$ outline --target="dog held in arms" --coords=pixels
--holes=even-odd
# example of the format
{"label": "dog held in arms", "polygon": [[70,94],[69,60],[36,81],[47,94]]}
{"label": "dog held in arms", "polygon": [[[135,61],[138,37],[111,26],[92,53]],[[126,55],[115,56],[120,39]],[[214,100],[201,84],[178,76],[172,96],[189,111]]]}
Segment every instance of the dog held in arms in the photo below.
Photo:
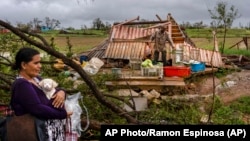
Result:
{"label": "dog held in arms", "polygon": [[52,79],[48,78],[45,79],[41,80],[39,83],[39,85],[46,95],[47,98],[50,99],[51,99],[51,98],[56,91],[56,89],[55,89],[58,85],[59,84]]}
{"label": "dog held in arms", "polygon": [[[73,114],[71,115],[72,131],[72,132],[77,133],[78,138],[79,137],[81,136],[81,132],[84,131],[81,127],[81,116],[82,112],[83,112],[81,107],[78,102],[78,100],[82,97],[80,92],[77,93],[72,95],[67,95],[67,97],[65,101],[65,107],[67,111],[73,111]],[[39,85],[46,95],[48,99],[51,99],[56,90],[57,89],[55,89],[58,85],[59,84],[52,79],[47,78],[42,80],[39,83]],[[87,126],[86,127],[87,129]]]}
{"label": "dog held in arms", "polygon": [[[62,119],[49,119],[45,121],[45,125],[47,129],[48,133],[47,132],[48,137],[48,141],[52,141],[56,139],[60,140],[64,140],[64,130],[62,133],[62,131],[64,128],[65,123],[65,119],[61,120]],[[44,79],[42,79],[38,84],[41,88],[45,94],[48,99],[50,100],[52,98],[56,91],[56,87],[58,86],[58,83],[52,79],[48,78]],[[54,133],[59,132],[58,135]],[[65,108],[64,106],[63,108]]]}

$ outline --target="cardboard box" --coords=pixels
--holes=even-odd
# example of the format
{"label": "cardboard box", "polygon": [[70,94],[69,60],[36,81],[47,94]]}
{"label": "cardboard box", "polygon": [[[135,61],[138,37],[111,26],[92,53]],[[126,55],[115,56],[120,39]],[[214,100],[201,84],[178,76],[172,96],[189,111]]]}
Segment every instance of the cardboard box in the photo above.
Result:
{"label": "cardboard box", "polygon": [[167,66],[165,67],[164,68],[164,76],[167,77],[171,77],[175,76],[180,77],[186,77],[190,76],[191,72],[191,71],[190,67],[178,66]]}

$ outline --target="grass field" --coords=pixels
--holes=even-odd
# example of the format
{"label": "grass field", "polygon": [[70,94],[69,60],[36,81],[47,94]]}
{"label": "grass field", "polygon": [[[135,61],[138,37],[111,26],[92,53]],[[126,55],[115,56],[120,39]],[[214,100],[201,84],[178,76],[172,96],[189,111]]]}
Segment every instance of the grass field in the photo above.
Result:
{"label": "grass field", "polygon": [[[74,37],[69,37],[70,42],[72,46],[72,52],[77,54],[85,51],[89,50],[95,46],[99,44],[104,40],[107,38],[105,37],[96,37],[80,36],[76,36]],[[68,51],[68,48],[67,41],[66,37],[56,36],[58,37],[54,37],[54,41],[56,48],[57,48],[61,51],[59,52],[64,52],[64,53]],[[50,41],[50,38],[52,37],[46,37],[47,40]]]}
{"label": "grass field", "polygon": [[[72,52],[76,54],[82,53],[83,52],[89,50],[98,45],[108,37],[109,36],[102,33],[94,35],[84,35],[78,34],[80,35],[70,34],[47,34],[43,36],[46,38],[49,42],[52,37],[54,37],[54,42],[59,51],[65,53],[69,51],[68,50],[67,40],[66,37],[69,37],[70,42],[72,45]],[[210,29],[190,29],[186,30],[187,34],[196,45],[197,47],[212,50],[214,45],[213,39],[212,37],[212,33]],[[241,29],[230,29],[228,32],[225,44],[225,53],[233,54],[238,52],[239,51],[235,48],[228,50],[229,47],[242,40],[242,37],[249,36],[250,36],[250,32],[249,30]],[[218,46],[220,47],[222,43],[223,40],[222,35],[223,35],[221,31],[217,34],[218,40]],[[247,56],[250,56],[250,52],[248,50],[247,52],[243,51],[243,53],[247,54]]]}
{"label": "grass field", "polygon": [[[195,44],[197,47],[207,49],[212,49],[214,45],[214,42],[212,38],[191,38],[191,39]],[[242,38],[237,37],[235,38],[227,38],[225,43],[225,47],[228,48],[235,44],[236,43],[242,40]],[[222,44],[223,39],[224,38],[218,38],[218,44],[220,47],[221,42]]]}

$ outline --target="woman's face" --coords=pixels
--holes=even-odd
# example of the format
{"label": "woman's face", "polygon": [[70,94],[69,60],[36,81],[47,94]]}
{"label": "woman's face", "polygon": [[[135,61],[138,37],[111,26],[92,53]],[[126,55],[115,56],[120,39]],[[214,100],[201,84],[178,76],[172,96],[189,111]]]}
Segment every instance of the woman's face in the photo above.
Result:
{"label": "woman's face", "polygon": [[26,63],[24,62],[22,62],[22,69],[23,73],[24,73],[28,76],[32,78],[38,76],[40,72],[41,68],[41,62],[40,64],[41,59],[40,54],[36,54],[38,55],[33,56],[31,61]]}

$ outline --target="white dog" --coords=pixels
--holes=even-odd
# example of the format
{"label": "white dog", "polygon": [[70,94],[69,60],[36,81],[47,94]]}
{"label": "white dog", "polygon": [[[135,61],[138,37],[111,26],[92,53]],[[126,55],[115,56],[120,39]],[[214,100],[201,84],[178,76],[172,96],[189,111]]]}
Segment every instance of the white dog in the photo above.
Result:
{"label": "white dog", "polygon": [[51,99],[51,98],[55,92],[57,90],[55,89],[58,85],[59,84],[52,79],[48,78],[46,79],[42,79],[39,83],[39,85],[46,95],[47,98],[50,99]]}

